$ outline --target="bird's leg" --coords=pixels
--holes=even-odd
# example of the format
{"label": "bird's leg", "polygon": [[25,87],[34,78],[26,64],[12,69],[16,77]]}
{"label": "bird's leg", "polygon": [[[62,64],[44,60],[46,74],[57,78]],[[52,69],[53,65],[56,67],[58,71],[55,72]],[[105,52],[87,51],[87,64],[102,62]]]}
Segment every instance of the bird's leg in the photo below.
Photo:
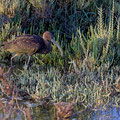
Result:
{"label": "bird's leg", "polygon": [[29,64],[31,56],[28,57],[27,65],[27,69],[29,69]]}
{"label": "bird's leg", "polygon": [[15,55],[11,57],[11,67],[13,66],[12,63],[13,64],[12,60],[14,60],[12,59],[19,55],[15,54]]}

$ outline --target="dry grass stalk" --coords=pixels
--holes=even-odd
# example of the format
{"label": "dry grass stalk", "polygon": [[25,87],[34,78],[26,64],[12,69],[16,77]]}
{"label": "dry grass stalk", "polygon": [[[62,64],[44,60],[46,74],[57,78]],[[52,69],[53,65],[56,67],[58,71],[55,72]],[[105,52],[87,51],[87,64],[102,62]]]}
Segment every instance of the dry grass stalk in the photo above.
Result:
{"label": "dry grass stalk", "polygon": [[[0,100],[0,110],[2,110],[4,114],[3,115],[1,119],[4,120],[10,119],[9,118],[9,116],[13,116],[16,112],[16,107],[14,105],[14,98],[15,100],[14,95],[11,100],[8,102],[9,101]],[[8,115],[8,113],[9,113],[9,114]]]}
{"label": "dry grass stalk", "polygon": [[25,118],[25,120],[32,120],[32,115],[30,107],[24,108],[26,107],[20,106],[19,105],[17,100],[16,99],[16,103],[18,110],[20,110],[23,114]]}
{"label": "dry grass stalk", "polygon": [[9,101],[4,101],[0,100],[0,110],[2,110],[4,114],[3,115],[1,119],[4,120],[6,120],[10,118],[10,117],[13,118],[11,117],[15,118],[13,117],[17,115],[15,114],[19,114],[19,112],[22,112],[24,116],[25,120],[32,120],[31,110],[30,107],[24,107],[22,106],[20,107],[16,98],[16,96],[12,96],[12,99],[8,102]]}
{"label": "dry grass stalk", "polygon": [[115,90],[118,92],[120,92],[120,78],[119,76],[116,80],[115,85]]}
{"label": "dry grass stalk", "polygon": [[3,70],[1,66],[0,69],[0,80],[2,84],[3,87],[1,87],[2,92],[8,96],[13,95],[11,96],[15,96],[13,97],[17,96],[17,92],[18,90],[16,86],[14,85],[13,80],[8,80],[9,76],[10,78],[12,68],[9,68],[7,72],[4,73],[4,68]]}

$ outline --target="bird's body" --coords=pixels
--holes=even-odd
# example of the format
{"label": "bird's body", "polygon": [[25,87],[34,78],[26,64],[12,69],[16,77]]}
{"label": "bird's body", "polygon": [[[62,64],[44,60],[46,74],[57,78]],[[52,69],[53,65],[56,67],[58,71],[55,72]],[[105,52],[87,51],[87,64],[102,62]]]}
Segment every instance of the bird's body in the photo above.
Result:
{"label": "bird's body", "polygon": [[[46,54],[52,50],[52,47],[49,45],[48,45],[48,48],[43,39],[44,38],[39,37],[41,36],[35,35],[22,35],[17,37],[16,36],[15,40],[9,42],[5,42],[3,43],[3,47],[2,47],[3,49],[12,53],[15,53],[19,55],[17,56],[19,56],[23,54],[28,54],[26,55],[30,56],[36,53]],[[51,43],[48,41],[47,41],[48,43],[49,44]]]}
{"label": "bird's body", "polygon": [[47,31],[43,34],[43,37],[41,37],[37,35],[22,35],[15,38],[16,39],[9,42],[4,42],[2,46],[3,49],[10,52],[11,53],[15,53],[15,56],[14,55],[11,59],[11,65],[12,63],[12,59],[16,56],[21,56],[19,55],[25,54],[29,56],[28,62],[27,65],[29,65],[30,56],[32,56],[34,54],[38,53],[42,54],[46,54],[50,52],[52,49],[52,47],[50,41],[52,41],[59,49],[61,53],[61,55],[63,54],[61,49],[59,45],[54,41],[51,33]]}

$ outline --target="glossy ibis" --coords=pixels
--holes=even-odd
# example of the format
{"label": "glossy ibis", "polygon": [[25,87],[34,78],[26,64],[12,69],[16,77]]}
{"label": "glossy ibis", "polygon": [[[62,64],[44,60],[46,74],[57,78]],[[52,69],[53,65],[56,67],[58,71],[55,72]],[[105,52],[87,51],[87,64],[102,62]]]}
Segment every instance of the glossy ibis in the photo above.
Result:
{"label": "glossy ibis", "polygon": [[59,49],[61,53],[61,56],[63,56],[63,53],[60,47],[54,40],[52,35],[49,31],[45,31],[47,32],[44,32],[43,37],[41,37],[37,35],[22,35],[15,38],[16,39],[8,42],[4,42],[1,48],[3,48],[5,50],[10,52],[11,53],[15,53],[15,55],[11,57],[11,65],[12,67],[12,62],[13,58],[17,56],[22,56],[20,55],[25,54],[29,56],[27,63],[27,68],[29,68],[29,64],[30,58],[31,56],[37,53],[44,54],[45,54],[49,53],[52,49],[51,42],[56,45]]}

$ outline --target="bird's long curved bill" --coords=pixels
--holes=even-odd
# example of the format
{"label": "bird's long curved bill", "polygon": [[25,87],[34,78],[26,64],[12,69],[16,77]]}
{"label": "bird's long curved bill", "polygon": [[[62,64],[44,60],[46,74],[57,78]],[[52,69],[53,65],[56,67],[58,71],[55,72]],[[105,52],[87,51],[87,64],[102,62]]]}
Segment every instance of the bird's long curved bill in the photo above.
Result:
{"label": "bird's long curved bill", "polygon": [[63,56],[63,53],[61,48],[52,38],[51,41],[54,42],[52,43],[56,45],[61,53],[61,56]]}

